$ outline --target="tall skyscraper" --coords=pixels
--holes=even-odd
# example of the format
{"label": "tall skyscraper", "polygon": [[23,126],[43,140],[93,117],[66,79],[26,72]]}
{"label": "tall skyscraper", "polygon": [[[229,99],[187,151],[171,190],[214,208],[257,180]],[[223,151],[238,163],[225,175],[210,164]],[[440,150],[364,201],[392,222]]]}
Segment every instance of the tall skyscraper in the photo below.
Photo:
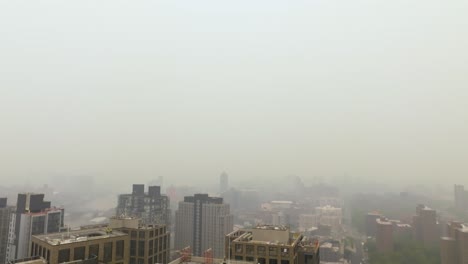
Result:
{"label": "tall skyscraper", "polygon": [[201,256],[204,251],[212,248],[214,258],[220,258],[224,257],[224,237],[233,230],[233,215],[230,214],[230,208],[228,204],[224,204],[222,198],[214,197],[209,197],[208,194],[196,194],[193,196],[184,197],[184,201],[180,203],[175,215],[176,220],[175,233],[175,249],[182,249],[190,245],[195,256]]}
{"label": "tall skyscraper", "polygon": [[7,206],[7,198],[0,198],[0,264],[5,264],[6,262],[7,251],[10,231],[10,222],[12,218],[12,215],[14,211],[14,207],[11,207]]}
{"label": "tall skyscraper", "polygon": [[220,176],[220,194],[222,194],[226,192],[229,188],[229,184],[228,175],[226,172],[223,172]]}
{"label": "tall skyscraper", "polygon": [[116,216],[124,216],[140,218],[144,224],[154,224],[170,226],[171,223],[170,218],[171,216],[169,198],[165,195],[161,194],[160,186],[148,186],[148,192],[144,192],[145,186],[142,184],[134,184],[132,194],[121,194],[118,198],[118,205],[116,211]]}
{"label": "tall skyscraper", "polygon": [[439,227],[437,222],[437,218],[436,211],[424,205],[418,205],[416,209],[416,214],[413,218],[413,224],[414,232],[413,236],[415,240],[420,241],[425,247],[433,246],[437,244],[440,236],[440,232]]}
{"label": "tall skyscraper", "polygon": [[37,235],[58,232],[63,225],[64,221],[64,208],[51,208],[51,202],[47,201],[44,201],[44,194],[22,193],[18,195],[16,210],[15,214],[14,235],[13,243],[9,245],[9,258],[18,259],[28,257],[30,253],[30,241],[32,235]]}

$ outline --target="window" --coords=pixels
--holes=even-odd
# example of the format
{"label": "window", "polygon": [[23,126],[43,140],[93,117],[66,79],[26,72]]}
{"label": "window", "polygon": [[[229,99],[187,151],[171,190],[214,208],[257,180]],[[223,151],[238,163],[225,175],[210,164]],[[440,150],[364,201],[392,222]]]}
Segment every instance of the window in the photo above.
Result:
{"label": "window", "polygon": [[281,256],[284,257],[289,257],[289,248],[281,248]]}
{"label": "window", "polygon": [[144,239],[145,237],[145,232],[144,231],[140,231],[139,234],[139,239]]}
{"label": "window", "polygon": [[265,254],[266,249],[265,246],[259,246],[258,245],[257,250],[258,255],[265,255],[266,253]]}
{"label": "window", "polygon": [[135,231],[131,231],[131,238],[137,238],[137,232]]}
{"label": "window", "polygon": [[150,238],[152,238],[154,236],[154,232],[152,229],[149,233]]}
{"label": "window", "polygon": [[269,264],[278,264],[278,263],[277,259],[269,259]]}
{"label": "window", "polygon": [[148,253],[150,256],[153,255],[154,250],[153,246],[154,248],[154,242],[155,241],[151,240],[149,242],[149,253]]}
{"label": "window", "polygon": [[235,244],[235,252],[238,253],[243,253],[243,245],[241,244]]}
{"label": "window", "polygon": [[99,258],[99,244],[97,244],[89,246],[89,251],[88,258],[93,258],[95,256]]}
{"label": "window", "polygon": [[266,259],[264,258],[258,258],[258,264],[266,264]]}
{"label": "window", "polygon": [[112,262],[112,244],[114,243],[110,242],[106,242],[108,243],[104,243],[104,253],[103,262]]}
{"label": "window", "polygon": [[130,243],[130,256],[136,256],[136,242],[135,240],[131,240]]}
{"label": "window", "polygon": [[246,254],[250,255],[254,255],[254,246],[252,245],[246,245]]}
{"label": "window", "polygon": [[58,259],[58,263],[69,262],[70,260],[70,249],[61,249],[63,250],[59,250]]}
{"label": "window", "polygon": [[138,256],[141,257],[145,256],[145,241],[138,241]]}
{"label": "window", "polygon": [[129,264],[136,264],[136,259],[132,257],[131,259],[130,257],[130,261]]}
{"label": "window", "polygon": [[73,260],[85,260],[85,248],[84,246],[82,247],[78,247],[74,248],[74,256]]}
{"label": "window", "polygon": [[269,256],[277,256],[277,248],[275,247],[269,247]]}
{"label": "window", "polygon": [[151,256],[148,260],[148,264],[153,264],[154,262],[153,263],[153,259]]}
{"label": "window", "polygon": [[246,259],[246,261],[251,262],[255,261],[254,260],[254,257],[251,257],[247,256]]}
{"label": "window", "polygon": [[281,260],[281,264],[289,264],[289,260]]}
{"label": "window", "polygon": [[143,258],[139,258],[138,260],[138,264],[144,264],[144,259]]}
{"label": "window", "polygon": [[116,242],[116,260],[122,260],[124,256],[124,241],[122,240],[120,240]]}
{"label": "window", "polygon": [[243,256],[240,256],[236,255],[235,258],[235,260],[242,261],[243,260]]}

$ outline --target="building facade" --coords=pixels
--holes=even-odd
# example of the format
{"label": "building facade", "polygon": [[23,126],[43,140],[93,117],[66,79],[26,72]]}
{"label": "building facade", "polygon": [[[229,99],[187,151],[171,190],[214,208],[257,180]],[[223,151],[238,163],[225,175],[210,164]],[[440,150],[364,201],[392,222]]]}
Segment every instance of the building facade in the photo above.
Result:
{"label": "building facade", "polygon": [[225,243],[226,251],[225,259],[229,261],[244,261],[262,264],[319,264],[319,251],[318,244],[314,243],[299,233],[291,233],[288,227],[282,226],[271,226],[265,225],[249,229],[245,229],[234,231],[227,235]]}
{"label": "building facade", "polygon": [[228,204],[224,204],[222,198],[214,197],[210,197],[206,194],[197,194],[190,196],[185,197],[183,202],[180,202],[175,215],[176,220],[175,233],[175,249],[179,250],[189,246],[191,247],[195,256],[201,256],[205,250],[212,249],[214,258],[220,258],[224,256],[224,237],[233,230],[233,215],[230,214],[230,208]]}
{"label": "building facade", "polygon": [[109,228],[94,228],[90,229],[85,229],[63,233],[59,233],[44,235],[32,236],[31,251],[31,256],[39,256],[45,259],[48,264],[57,264],[83,260],[97,258],[98,263],[117,264],[125,264],[129,263],[129,248],[130,244],[128,235],[122,232],[116,231]]}
{"label": "building facade", "polygon": [[17,200],[16,209],[14,217],[14,224],[12,225],[14,229],[14,234],[10,238],[11,242],[9,243],[7,251],[8,259],[20,259],[29,257],[30,241],[32,235],[46,234],[49,232],[58,232],[63,225],[64,217],[64,208],[51,208],[51,201],[44,201],[44,194],[24,193],[19,193]]}
{"label": "building facade", "polygon": [[134,184],[132,194],[122,194],[118,196],[118,205],[116,211],[116,216],[124,216],[140,218],[145,224],[165,225],[170,227],[171,223],[170,218],[171,218],[170,203],[168,196],[161,194],[160,186],[148,186],[148,192],[145,192],[145,186],[142,184]]}
{"label": "building facade", "polygon": [[377,251],[380,253],[387,253],[392,252],[394,247],[393,242],[393,223],[384,219],[380,218],[376,220],[376,243]]}
{"label": "building facade", "polygon": [[5,198],[0,198],[0,264],[5,264],[7,259],[7,254],[10,232],[10,228],[12,217],[12,215],[14,211],[14,207],[11,207],[7,206],[7,199]]}
{"label": "building facade", "polygon": [[445,237],[441,237],[440,246],[441,264],[463,264],[468,263],[468,226],[465,225],[459,222],[451,222],[447,224],[447,232],[448,236]]}
{"label": "building facade", "polygon": [[151,225],[143,224],[138,218],[128,218],[116,217],[110,219],[109,226],[112,230],[117,230],[130,235],[129,257],[130,255],[129,264],[149,264],[160,263],[165,264],[169,263],[170,257],[170,233],[164,225]]}
{"label": "building facade", "polygon": [[440,230],[437,221],[437,216],[436,211],[424,205],[418,205],[416,209],[416,214],[413,218],[413,236],[415,240],[420,242],[426,247],[437,246],[440,236]]}

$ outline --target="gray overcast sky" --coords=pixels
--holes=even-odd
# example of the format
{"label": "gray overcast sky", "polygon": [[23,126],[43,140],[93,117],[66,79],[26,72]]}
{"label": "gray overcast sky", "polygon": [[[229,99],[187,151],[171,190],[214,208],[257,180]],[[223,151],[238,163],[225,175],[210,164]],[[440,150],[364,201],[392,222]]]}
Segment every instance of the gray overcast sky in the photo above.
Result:
{"label": "gray overcast sky", "polygon": [[304,177],[347,175],[397,180],[468,183],[468,1],[406,0],[210,1],[20,1],[0,1],[0,178],[7,183],[23,182],[34,177],[38,181],[52,175],[83,174],[96,176],[98,182],[129,176],[124,182],[145,181],[162,175],[170,182],[196,177],[194,181],[215,179],[224,170],[238,178],[277,177],[294,174]]}

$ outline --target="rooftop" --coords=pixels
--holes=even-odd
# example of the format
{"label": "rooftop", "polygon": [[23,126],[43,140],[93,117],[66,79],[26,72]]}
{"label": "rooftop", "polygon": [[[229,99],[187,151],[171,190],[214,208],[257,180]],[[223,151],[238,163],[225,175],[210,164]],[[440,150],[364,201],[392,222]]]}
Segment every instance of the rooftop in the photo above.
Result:
{"label": "rooftop", "polygon": [[51,245],[57,245],[74,243],[93,240],[105,239],[114,237],[127,236],[125,233],[113,230],[109,228],[98,228],[94,229],[89,229],[79,230],[68,232],[49,234],[44,235],[32,236],[47,243]]}

